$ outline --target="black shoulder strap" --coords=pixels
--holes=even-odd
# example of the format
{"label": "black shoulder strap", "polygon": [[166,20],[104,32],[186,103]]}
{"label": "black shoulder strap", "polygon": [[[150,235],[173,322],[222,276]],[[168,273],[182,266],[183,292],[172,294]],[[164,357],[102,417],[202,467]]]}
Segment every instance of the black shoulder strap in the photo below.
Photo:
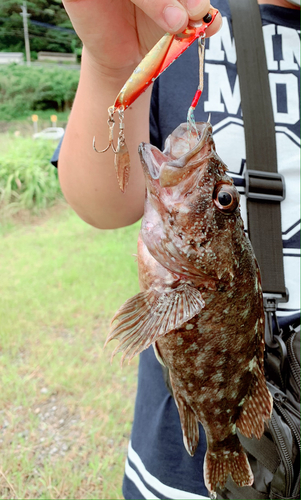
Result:
{"label": "black shoulder strap", "polygon": [[237,61],[246,144],[246,157],[247,169],[245,174],[248,218],[248,232],[261,270],[263,291],[269,294],[279,294],[282,302],[281,296],[286,297],[286,290],[284,280],[280,203],[284,198],[284,181],[282,176],[277,173],[277,162],[275,129],[269,83],[260,12],[257,0],[229,0],[231,11],[237,57]]}

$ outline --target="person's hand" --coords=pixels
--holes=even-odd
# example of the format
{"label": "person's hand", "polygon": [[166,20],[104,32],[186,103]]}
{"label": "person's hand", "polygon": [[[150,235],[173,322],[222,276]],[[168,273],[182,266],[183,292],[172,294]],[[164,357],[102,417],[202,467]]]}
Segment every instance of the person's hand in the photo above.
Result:
{"label": "person's hand", "polygon": [[[112,76],[115,72],[119,75],[131,72],[144,56],[165,32],[179,33],[187,26],[189,18],[194,20],[201,19],[208,12],[210,5],[210,0],[83,0],[63,0],[64,5],[78,35],[82,40],[86,55],[102,72]],[[214,34],[219,28],[221,24],[220,15],[208,29],[207,36]]]}

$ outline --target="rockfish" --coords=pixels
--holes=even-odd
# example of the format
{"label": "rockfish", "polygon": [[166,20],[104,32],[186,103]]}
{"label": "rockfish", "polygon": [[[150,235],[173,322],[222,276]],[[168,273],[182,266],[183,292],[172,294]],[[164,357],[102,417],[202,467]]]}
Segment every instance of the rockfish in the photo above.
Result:
{"label": "rockfish", "polygon": [[189,454],[194,455],[199,439],[199,421],[204,428],[207,440],[207,449],[204,466],[204,478],[207,489],[213,494],[218,484],[224,488],[229,473],[239,487],[253,484],[253,475],[246,455],[236,434],[237,429],[245,436],[260,438],[264,431],[264,422],[270,418],[272,410],[272,398],[266,386],[264,371],[264,316],[260,272],[249,240],[245,233],[239,207],[239,196],[231,178],[227,174],[227,167],[217,155],[210,123],[197,123],[195,132],[187,130],[187,124],[180,125],[167,139],[163,153],[152,145],[143,143],[138,147],[146,182],[145,210],[138,242],[138,262],[141,293],[126,301],[113,318],[114,324],[107,340],[117,339],[121,341],[113,353],[124,351],[123,358],[130,358],[152,345],[160,362],[168,368],[181,423],[184,444]]}

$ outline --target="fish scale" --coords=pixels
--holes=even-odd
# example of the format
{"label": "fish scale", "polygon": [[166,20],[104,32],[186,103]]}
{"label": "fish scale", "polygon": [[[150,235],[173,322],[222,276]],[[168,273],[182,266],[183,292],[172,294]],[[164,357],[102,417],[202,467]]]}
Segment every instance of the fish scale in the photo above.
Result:
{"label": "fish scale", "polygon": [[207,123],[196,123],[198,132],[193,141],[185,123],[181,125],[168,137],[163,153],[150,144],[141,144],[139,150],[146,183],[145,210],[138,242],[138,266],[141,292],[127,301],[115,314],[107,341],[118,339],[119,344],[113,353],[123,351],[123,359],[132,357],[152,345],[159,361],[169,369],[172,388],[181,423],[184,445],[189,455],[194,455],[199,439],[198,422],[202,424],[206,433],[207,449],[204,465],[204,479],[207,488],[213,495],[218,485],[224,487],[229,474],[239,487],[253,484],[253,473],[236,433],[237,429],[247,437],[256,436],[259,440],[272,411],[272,399],[265,382],[263,366],[264,346],[264,313],[259,269],[250,242],[245,234],[239,208],[239,196],[231,178],[227,174],[227,168],[215,151],[211,125]]}

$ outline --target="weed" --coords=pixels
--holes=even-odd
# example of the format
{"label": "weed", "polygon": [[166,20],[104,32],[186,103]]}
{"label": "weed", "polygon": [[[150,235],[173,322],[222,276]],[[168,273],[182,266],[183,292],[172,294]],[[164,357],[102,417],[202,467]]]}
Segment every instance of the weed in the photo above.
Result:
{"label": "weed", "polygon": [[71,108],[79,81],[79,71],[59,68],[36,67],[30,67],[13,64],[4,68],[0,68],[0,120],[10,120],[24,114],[24,112],[28,112],[53,108],[58,111],[62,111]]}
{"label": "weed", "polygon": [[22,209],[39,209],[48,207],[56,201],[61,195],[56,169],[50,164],[50,159],[54,151],[55,146],[52,141],[19,137],[11,137],[7,135],[6,143],[0,154],[0,204],[4,207],[9,207],[10,212]]}

